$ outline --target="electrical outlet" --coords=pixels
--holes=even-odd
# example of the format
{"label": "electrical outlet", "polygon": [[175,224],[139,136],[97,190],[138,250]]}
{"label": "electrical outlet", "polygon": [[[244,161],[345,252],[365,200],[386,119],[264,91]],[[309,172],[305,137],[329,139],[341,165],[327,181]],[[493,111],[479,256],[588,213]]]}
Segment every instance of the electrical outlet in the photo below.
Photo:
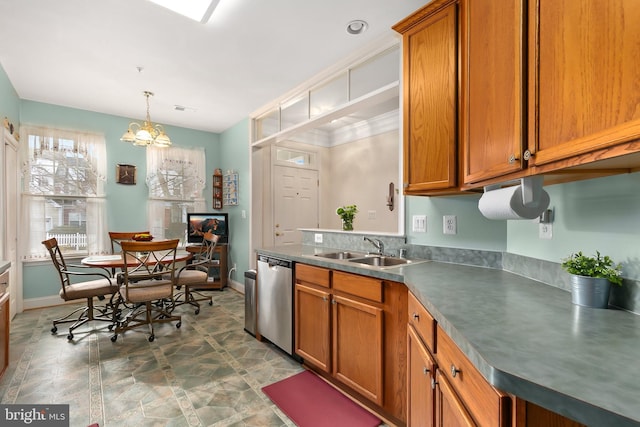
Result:
{"label": "electrical outlet", "polygon": [[553,227],[551,223],[545,223],[547,224],[540,223],[539,226],[539,239],[544,239],[548,240],[552,239],[552,238],[553,232],[552,234]]}
{"label": "electrical outlet", "polygon": [[415,232],[426,232],[427,228],[427,219],[426,215],[413,215],[412,220],[412,231]]}
{"label": "electrical outlet", "polygon": [[320,233],[315,233],[314,238],[315,243],[323,243],[323,235]]}
{"label": "electrical outlet", "polygon": [[445,234],[449,234],[453,235],[457,234],[457,217],[454,215],[444,215],[443,218],[443,233]]}
{"label": "electrical outlet", "polygon": [[233,263],[232,269],[235,270],[236,270],[236,263]]}

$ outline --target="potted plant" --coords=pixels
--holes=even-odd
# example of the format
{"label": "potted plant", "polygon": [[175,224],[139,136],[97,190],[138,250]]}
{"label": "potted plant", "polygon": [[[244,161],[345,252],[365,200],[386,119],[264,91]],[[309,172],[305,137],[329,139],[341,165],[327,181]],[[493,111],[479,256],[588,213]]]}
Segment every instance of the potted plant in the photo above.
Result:
{"label": "potted plant", "polygon": [[586,256],[580,251],[563,260],[562,264],[562,268],[571,274],[572,296],[572,302],[577,305],[599,308],[607,308],[611,283],[622,287],[621,265],[616,263],[608,256],[602,256],[599,251],[596,251],[596,256]]}
{"label": "potted plant", "polygon": [[342,230],[349,231],[353,230],[353,223],[355,215],[358,211],[356,205],[345,205],[347,206],[338,207],[336,211],[337,215],[339,215],[342,221]]}

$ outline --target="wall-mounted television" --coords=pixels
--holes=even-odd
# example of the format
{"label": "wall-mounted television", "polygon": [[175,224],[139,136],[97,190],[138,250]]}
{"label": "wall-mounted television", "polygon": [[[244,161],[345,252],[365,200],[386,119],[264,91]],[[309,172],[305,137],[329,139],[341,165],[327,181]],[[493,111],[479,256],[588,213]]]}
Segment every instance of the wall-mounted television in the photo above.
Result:
{"label": "wall-mounted television", "polygon": [[228,223],[228,213],[187,213],[187,239],[188,243],[202,243],[204,233],[209,231],[220,236],[219,243],[227,243],[229,230]]}

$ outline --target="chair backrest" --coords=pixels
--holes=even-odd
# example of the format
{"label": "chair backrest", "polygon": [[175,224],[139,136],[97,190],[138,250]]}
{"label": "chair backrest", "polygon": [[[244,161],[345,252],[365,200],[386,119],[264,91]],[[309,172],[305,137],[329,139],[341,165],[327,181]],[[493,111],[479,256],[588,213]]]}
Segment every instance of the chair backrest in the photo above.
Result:
{"label": "chair backrest", "polygon": [[203,244],[205,248],[204,251],[204,255],[203,259],[205,259],[210,262],[214,259],[215,249],[220,237],[219,235],[214,234],[210,232],[206,232],[203,236]]}
{"label": "chair backrest", "polygon": [[59,275],[63,292],[65,296],[64,299],[66,299],[66,288],[70,283],[69,275],[67,273],[67,267],[64,258],[60,249],[56,238],[52,238],[41,242],[48,251],[55,268]]}
{"label": "chair backrest", "polygon": [[166,284],[169,279],[171,284],[175,283],[176,255],[179,239],[143,242],[129,241],[123,240],[121,243],[123,261],[129,266],[124,269],[120,276],[119,282],[125,283],[127,287],[131,284],[135,284],[135,286],[149,286]]}
{"label": "chair backrest", "polygon": [[117,232],[109,231],[109,235],[111,243],[111,250],[113,255],[121,251],[121,246],[120,242],[124,240],[132,240],[133,236],[137,234],[150,234],[150,231],[130,232]]}

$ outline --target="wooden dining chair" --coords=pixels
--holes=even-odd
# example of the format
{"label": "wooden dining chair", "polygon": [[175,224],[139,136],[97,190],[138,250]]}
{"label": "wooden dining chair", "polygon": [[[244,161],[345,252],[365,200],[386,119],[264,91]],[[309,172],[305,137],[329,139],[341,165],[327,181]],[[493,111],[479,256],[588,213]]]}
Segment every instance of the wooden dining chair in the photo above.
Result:
{"label": "wooden dining chair", "polygon": [[[124,240],[131,241],[136,234],[150,234],[150,231],[130,232],[121,232],[109,231],[108,233],[110,238],[111,248],[111,254],[118,254],[122,251],[120,243]],[[116,270],[112,268],[112,273],[115,277]]]}
{"label": "wooden dining chair", "polygon": [[[53,334],[57,333],[57,325],[64,323],[73,323],[69,328],[67,339],[71,341],[74,337],[73,331],[85,323],[96,320],[110,322],[109,331],[113,328],[117,312],[114,302],[114,297],[118,290],[118,285],[110,275],[108,269],[101,269],[105,272],[97,272],[95,268],[79,265],[66,264],[63,255],[55,237],[41,242],[47,249],[58,274],[61,284],[59,295],[65,301],[86,300],[86,305],[76,309],[63,318],[53,320],[53,326],[51,330]],[[75,283],[71,281],[71,277],[100,277],[97,279]],[[109,301],[103,306],[94,306],[94,298],[104,299],[109,295]],[[91,273],[86,269],[94,269]],[[77,317],[73,316],[78,313]]]}
{"label": "wooden dining chair", "polygon": [[134,235],[139,234],[150,234],[150,231],[128,232],[120,232],[108,231],[111,243],[111,250],[112,254],[116,254],[120,253],[121,249],[120,242],[124,240],[132,240]]}
{"label": "wooden dining chair", "polygon": [[201,252],[197,253],[195,260],[179,269],[176,276],[176,287],[180,292],[176,294],[176,306],[187,304],[194,306],[196,316],[200,311],[200,301],[208,301],[209,306],[213,306],[212,296],[200,293],[195,289],[202,289],[211,288],[212,276],[214,270],[220,268],[220,260],[215,257],[216,246],[220,236],[208,232],[203,235],[203,244]]}
{"label": "wooden dining chair", "polygon": [[131,329],[144,325],[148,325],[150,334],[148,338],[149,342],[153,342],[155,338],[154,325],[158,323],[175,322],[178,329],[181,325],[181,316],[171,314],[175,306],[173,295],[175,280],[177,246],[180,239],[152,242],[121,241],[123,265],[131,265],[118,274],[119,294],[118,302],[126,307],[132,307],[129,313],[118,321],[114,334],[111,338],[112,342],[116,341],[119,334]]}

